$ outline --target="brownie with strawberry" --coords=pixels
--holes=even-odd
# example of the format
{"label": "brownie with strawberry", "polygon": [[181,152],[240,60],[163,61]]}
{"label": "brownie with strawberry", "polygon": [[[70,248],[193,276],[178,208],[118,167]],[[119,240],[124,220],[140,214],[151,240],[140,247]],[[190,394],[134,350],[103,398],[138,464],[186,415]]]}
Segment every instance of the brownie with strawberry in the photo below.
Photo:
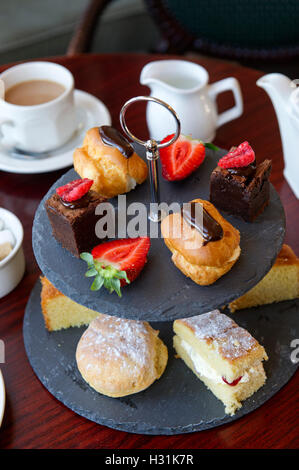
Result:
{"label": "brownie with strawberry", "polygon": [[94,246],[99,243],[99,238],[96,236],[95,229],[96,224],[101,216],[95,214],[96,206],[107,200],[91,189],[93,181],[86,178],[76,180],[57,188],[56,191],[45,203],[47,214],[52,227],[53,237],[66,249],[78,258],[82,252],[90,249]]}
{"label": "brownie with strawberry", "polygon": [[269,201],[269,191],[270,189],[269,178],[271,170],[271,160],[265,160],[259,164],[256,163],[255,154],[249,143],[245,141],[236,148],[232,148],[230,152],[219,160],[218,165],[212,172],[210,180],[210,201],[219,209],[231,214],[242,218],[248,222],[252,222],[257,216],[263,212]]}

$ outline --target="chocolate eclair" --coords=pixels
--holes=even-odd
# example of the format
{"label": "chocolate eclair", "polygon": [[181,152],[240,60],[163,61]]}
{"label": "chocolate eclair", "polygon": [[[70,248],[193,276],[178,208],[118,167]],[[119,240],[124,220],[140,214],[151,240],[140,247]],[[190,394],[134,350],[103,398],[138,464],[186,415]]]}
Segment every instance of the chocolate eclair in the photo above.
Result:
{"label": "chocolate eclair", "polygon": [[99,127],[99,133],[103,143],[108,146],[117,148],[122,154],[126,158],[130,158],[134,154],[134,150],[132,146],[126,138],[116,129],[111,126],[104,125]]}
{"label": "chocolate eclair", "polygon": [[200,205],[195,202],[192,202],[188,204],[183,206],[181,213],[186,222],[193,228],[197,229],[200,233],[203,239],[203,245],[206,245],[208,242],[220,240],[223,236],[223,231],[222,227],[208,212],[200,203]]}
{"label": "chocolate eclair", "polygon": [[129,141],[116,129],[110,126],[93,127],[88,130],[85,136],[82,147],[75,150],[73,157],[75,171],[83,178],[89,178],[93,179],[93,184],[92,189],[104,197],[113,197],[128,192],[146,180],[148,171],[147,165],[143,159],[137,155]]}
{"label": "chocolate eclair", "polygon": [[200,199],[196,199],[183,206],[181,212],[168,215],[162,222],[161,229],[165,243],[172,253],[172,260],[176,267],[195,282],[200,285],[210,285],[230,270],[240,256],[240,236],[239,231],[232,226],[228,221],[223,218],[214,206],[210,202]]}

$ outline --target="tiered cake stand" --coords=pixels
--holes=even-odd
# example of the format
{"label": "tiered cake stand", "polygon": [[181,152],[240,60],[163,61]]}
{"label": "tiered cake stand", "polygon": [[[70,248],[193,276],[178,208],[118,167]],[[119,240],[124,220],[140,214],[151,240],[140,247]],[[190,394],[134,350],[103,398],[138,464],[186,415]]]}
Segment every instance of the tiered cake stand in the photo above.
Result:
{"label": "tiered cake stand", "polygon": [[[201,288],[175,268],[170,259],[170,255],[159,233],[160,212],[148,207],[149,221],[158,232],[152,237],[149,261],[141,275],[132,285],[126,286],[121,299],[102,290],[98,292],[90,292],[90,279],[84,277],[86,265],[61,247],[51,235],[51,227],[43,204],[57,187],[79,177],[74,170],[70,170],[51,188],[37,210],[33,230],[33,247],[37,261],[42,271],[58,290],[75,301],[89,308],[109,315],[153,322],[169,351],[169,361],[166,370],[161,379],[141,393],[118,399],[109,398],[96,392],[82,379],[75,362],[75,349],[84,329],[72,328],[65,331],[50,333],[45,329],[40,307],[40,283],[36,285],[28,302],[24,322],[24,340],[29,361],[40,380],[54,396],[75,412],[98,423],[130,432],[154,434],[174,434],[202,430],[231,421],[257,408],[274,394],[289,380],[297,367],[290,360],[290,344],[292,339],[297,337],[296,330],[299,306],[297,301],[286,302],[257,309],[253,309],[234,315],[236,321],[250,331],[265,347],[270,358],[266,368],[268,379],[265,386],[245,402],[241,410],[233,417],[225,415],[223,406],[182,362],[174,357],[172,346],[172,323],[174,319],[200,314],[225,305],[250,289],[269,271],[282,245],[285,228],[284,212],[279,197],[271,185],[270,204],[255,223],[249,224],[228,216],[229,221],[241,231],[241,257],[231,271],[211,286]],[[137,101],[154,101],[171,112],[176,123],[176,129],[173,142],[180,134],[180,122],[174,110],[166,103],[151,97],[137,97],[128,101],[121,110],[120,119],[124,132],[137,143],[136,151],[149,161],[150,196],[152,202],[178,203],[182,204],[196,198],[209,199],[209,180],[211,172],[224,151],[208,151],[203,165],[187,179],[178,183],[170,183],[162,180],[159,187],[158,158],[158,148],[169,145],[151,140],[144,142],[132,135],[126,125],[125,114],[128,107]],[[143,184],[127,195],[126,206],[138,201],[148,206],[149,197],[147,184]],[[116,213],[120,211],[125,215],[126,207],[122,208],[114,200]]]}
{"label": "tiered cake stand", "polygon": [[[230,216],[225,216],[241,233],[241,257],[231,271],[210,286],[202,287],[185,277],[171,262],[171,255],[161,238],[152,239],[148,262],[139,278],[132,284],[123,288],[123,297],[103,291],[90,292],[90,279],[84,277],[86,263],[75,258],[58,244],[51,234],[51,228],[44,207],[45,200],[53,193],[54,189],[78,177],[74,170],[70,170],[56,182],[42,201],[36,213],[33,229],[33,247],[37,261],[43,273],[61,292],[80,304],[100,312],[121,317],[150,321],[153,327],[160,330],[160,336],[168,347],[169,361],[163,377],[146,390],[137,394],[117,399],[104,396],[93,390],[82,378],[76,366],[75,355],[76,346],[85,328],[76,328],[50,333],[45,329],[40,306],[40,286],[39,281],[33,290],[27,306],[24,321],[24,338],[27,355],[36,374],[45,387],[59,400],[75,412],[97,423],[129,432],[151,434],[174,434],[198,431],[217,426],[235,420],[259,407],[279,390],[295,372],[296,366],[290,359],[292,338],[298,338],[299,301],[290,301],[241,311],[233,315],[234,319],[264,345],[269,357],[265,367],[268,379],[264,387],[243,403],[243,407],[232,417],[225,414],[223,405],[196,377],[180,359],[175,359],[172,344],[172,323],[174,319],[203,313],[225,305],[251,288],[269,271],[282,245],[285,228],[284,212],[278,195],[271,185],[270,204],[254,223],[247,223]],[[209,182],[210,174],[225,151],[207,150],[207,156],[201,167],[186,180],[176,183],[160,180],[161,201],[169,202],[187,202],[197,197],[209,200]],[[148,204],[149,190],[146,183],[127,194],[127,204],[138,201]],[[138,155],[144,155],[144,150],[137,146]]]}

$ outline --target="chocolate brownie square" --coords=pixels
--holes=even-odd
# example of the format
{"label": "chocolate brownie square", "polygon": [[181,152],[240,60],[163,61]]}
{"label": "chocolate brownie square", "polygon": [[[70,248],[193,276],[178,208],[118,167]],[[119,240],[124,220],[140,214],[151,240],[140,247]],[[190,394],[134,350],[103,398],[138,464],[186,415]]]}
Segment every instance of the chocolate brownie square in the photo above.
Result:
{"label": "chocolate brownie square", "polygon": [[96,224],[102,216],[94,214],[97,205],[107,200],[91,190],[79,202],[74,201],[74,204],[63,202],[59,195],[55,193],[46,201],[45,205],[52,228],[53,235],[58,242],[66,249],[78,258],[83,251],[89,251],[102,241],[96,236],[95,229]]}
{"label": "chocolate brownie square", "polygon": [[269,178],[271,170],[271,160],[266,160],[256,166],[254,163],[246,167],[236,168],[222,168],[218,166],[213,170],[210,180],[210,201],[219,209],[233,215],[241,217],[246,221],[251,222],[262,212],[269,202]]}

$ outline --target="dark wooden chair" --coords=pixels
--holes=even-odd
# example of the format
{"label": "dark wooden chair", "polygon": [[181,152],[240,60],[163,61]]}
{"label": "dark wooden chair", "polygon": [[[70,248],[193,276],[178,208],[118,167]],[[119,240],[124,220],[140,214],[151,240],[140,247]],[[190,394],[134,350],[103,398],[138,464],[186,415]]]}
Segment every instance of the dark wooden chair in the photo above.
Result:
{"label": "dark wooden chair", "polygon": [[81,53],[88,52],[90,48],[95,30],[99,19],[104,10],[111,0],[90,0],[88,5],[76,29],[68,47],[66,55],[70,56]]}
{"label": "dark wooden chair", "polygon": [[[299,0],[224,0],[151,0],[144,0],[150,14],[160,30],[163,40],[155,52],[181,54],[192,51],[223,57],[242,59],[254,59],[271,60],[288,59],[299,55]],[[67,55],[73,55],[77,53],[88,52],[98,20],[106,7],[112,0],[90,0],[87,8],[83,15],[67,50]]]}
{"label": "dark wooden chair", "polygon": [[147,5],[149,11],[159,28],[164,40],[160,48],[160,52],[180,54],[189,51],[195,51],[225,57],[243,59],[258,59],[269,60],[288,59],[299,55],[299,4],[298,0],[193,0],[144,0]]}

